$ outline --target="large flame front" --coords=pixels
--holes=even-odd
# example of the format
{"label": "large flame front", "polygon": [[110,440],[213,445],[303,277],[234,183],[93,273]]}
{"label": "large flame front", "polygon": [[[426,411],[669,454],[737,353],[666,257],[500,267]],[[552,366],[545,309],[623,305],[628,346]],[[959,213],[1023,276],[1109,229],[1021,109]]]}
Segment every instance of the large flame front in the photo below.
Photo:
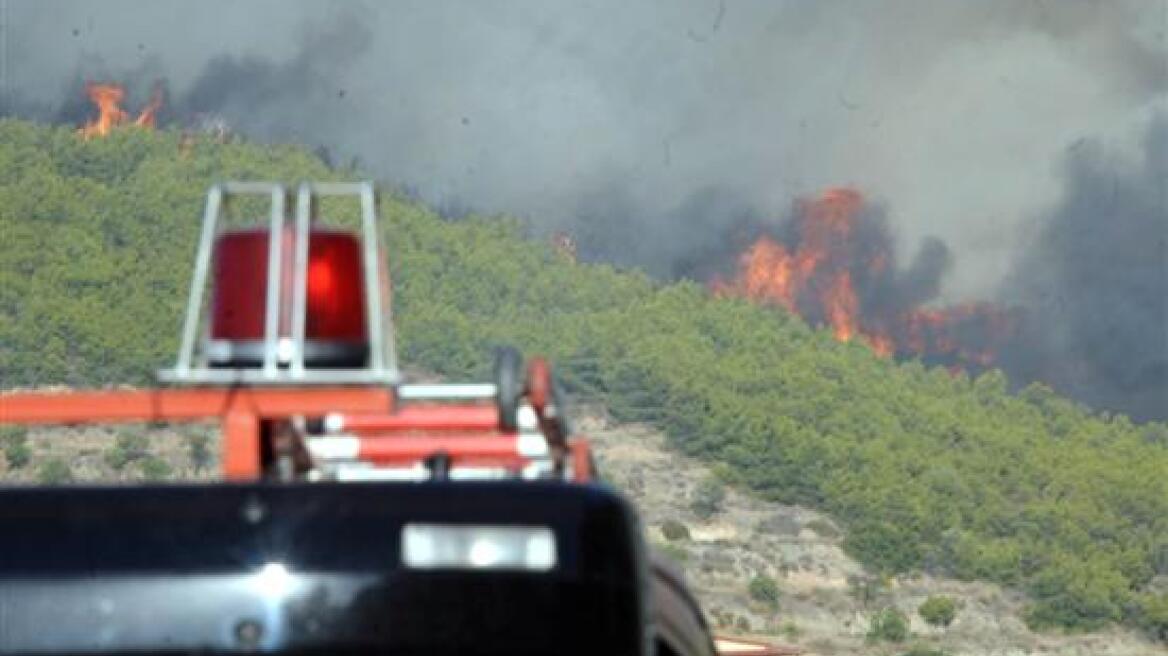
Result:
{"label": "large flame front", "polygon": [[904,355],[934,356],[957,366],[988,366],[993,362],[997,345],[1011,332],[1011,322],[1004,311],[988,304],[969,304],[946,308],[915,307],[920,300],[900,290],[906,285],[896,271],[892,241],[879,221],[865,218],[863,197],[852,189],[832,188],[812,200],[801,201],[783,239],[766,234],[758,238],[740,256],[737,275],[731,280],[715,280],[712,286],[716,293],[741,296],[761,302],[777,304],[815,324],[829,327],[838,341],[862,340],[881,356]]}
{"label": "large flame front", "polygon": [[[125,97],[125,88],[118,84],[86,83],[86,94],[98,109],[99,115],[78,129],[78,134],[87,139],[107,136],[113,128],[131,122],[129,113],[120,107]],[[140,127],[153,128],[156,121],[156,114],[162,105],[163,99],[160,87],[156,88],[149,102],[139,115],[133,119],[132,124]]]}

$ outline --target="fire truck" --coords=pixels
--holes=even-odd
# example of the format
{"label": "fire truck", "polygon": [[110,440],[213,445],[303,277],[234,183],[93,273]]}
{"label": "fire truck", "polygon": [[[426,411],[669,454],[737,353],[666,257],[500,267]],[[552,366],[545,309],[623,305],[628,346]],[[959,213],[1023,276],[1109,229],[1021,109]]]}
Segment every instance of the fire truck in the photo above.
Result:
{"label": "fire truck", "polygon": [[[587,438],[572,431],[559,386],[547,361],[501,347],[489,382],[427,384],[404,381],[396,360],[388,271],[371,183],[301,183],[295,189],[276,183],[228,182],[208,191],[178,352],[153,389],[10,393],[0,398],[0,423],[70,425],[127,422],[217,422],[221,432],[221,479],[213,483],[0,488],[0,653],[101,654],[141,653],[412,654],[548,654],[712,656],[717,651],[700,609],[680,574],[648,550],[631,504],[602,483]],[[359,205],[359,226],[347,231],[321,219],[321,200],[330,196]],[[241,225],[227,210],[242,195],[268,207],[267,219]]]}

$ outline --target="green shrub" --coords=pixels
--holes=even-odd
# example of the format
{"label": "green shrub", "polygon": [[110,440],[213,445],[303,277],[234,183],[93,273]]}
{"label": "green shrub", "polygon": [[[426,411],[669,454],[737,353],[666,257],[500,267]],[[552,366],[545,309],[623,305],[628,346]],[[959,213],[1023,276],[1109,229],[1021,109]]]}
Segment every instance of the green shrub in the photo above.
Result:
{"label": "green shrub", "polygon": [[31,450],[27,443],[27,430],[22,427],[4,426],[0,432],[0,446],[2,446],[8,467],[13,470],[20,469],[27,465],[31,458]]}
{"label": "green shrub", "polygon": [[31,458],[31,449],[25,444],[12,444],[4,447],[4,453],[9,468],[13,470],[20,469],[26,466]]}
{"label": "green shrub", "polygon": [[748,592],[751,599],[757,602],[763,603],[772,609],[777,609],[778,607],[781,594],[777,582],[769,576],[760,574],[755,576],[749,581],[748,588]]}
{"label": "green shrub", "polygon": [[114,445],[104,456],[105,462],[116,471],[121,471],[128,464],[146,458],[149,454],[149,440],[144,434],[136,432],[127,432],[118,435]]}
{"label": "green shrub", "polygon": [[957,603],[951,597],[943,596],[931,596],[918,607],[918,613],[925,622],[932,626],[939,627],[948,627],[956,617],[957,609]]}
{"label": "green shrub", "polygon": [[907,616],[898,609],[891,607],[886,607],[872,616],[870,623],[870,627],[867,637],[870,641],[879,641],[899,643],[905,641],[909,635],[909,624]]}
{"label": "green shrub", "polygon": [[72,473],[70,467],[66,462],[59,458],[54,457],[46,460],[40,465],[37,474],[37,478],[40,483],[48,485],[56,485],[68,482],[72,480]]}
{"label": "green shrub", "polygon": [[780,629],[780,633],[788,640],[795,641],[802,635],[802,631],[796,623],[792,621],[786,621]]}
{"label": "green shrub", "polygon": [[735,627],[738,631],[746,633],[751,631],[752,627],[749,620],[746,616],[738,616],[735,623]]}
{"label": "green shrub", "polygon": [[698,517],[705,520],[710,518],[722,510],[722,505],[725,498],[725,490],[723,484],[711,477],[702,480],[695,490],[691,504],[691,508]]}
{"label": "green shrub", "polygon": [[1140,596],[1137,603],[1136,622],[1153,640],[1168,642],[1168,594],[1162,593],[1147,593]]}
{"label": "green shrub", "polygon": [[685,524],[677,520],[672,519],[664,521],[661,528],[662,533],[667,540],[672,541],[684,541],[690,539],[690,533]]}
{"label": "green shrub", "polygon": [[152,481],[165,479],[172,474],[172,467],[164,460],[155,456],[150,456],[141,460],[141,470],[144,478]]}

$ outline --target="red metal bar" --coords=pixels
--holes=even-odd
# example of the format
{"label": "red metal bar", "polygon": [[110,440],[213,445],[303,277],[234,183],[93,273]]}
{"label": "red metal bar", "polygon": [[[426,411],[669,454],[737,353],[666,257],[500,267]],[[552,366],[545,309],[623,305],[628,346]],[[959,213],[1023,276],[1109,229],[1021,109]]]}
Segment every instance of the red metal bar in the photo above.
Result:
{"label": "red metal bar", "polygon": [[253,480],[259,477],[261,473],[260,424],[257,416],[245,410],[233,410],[226,415],[222,422],[222,458],[221,467],[224,477],[229,480]]}
{"label": "red metal bar", "polygon": [[398,436],[364,436],[360,438],[359,459],[378,463],[415,460],[426,458],[438,452],[444,452],[456,460],[465,458],[525,461],[518,450],[518,435],[514,433],[497,433],[490,435],[446,435],[411,438]]}
{"label": "red metal bar", "polygon": [[324,388],[240,388],[171,389],[130,391],[67,392],[63,393],[40,392],[18,393],[0,396],[0,424],[70,424],[162,421],[174,422],[195,421],[224,416],[231,410],[245,410],[258,418],[275,419],[298,415],[318,416],[332,412],[353,413],[387,413],[393,409],[393,393],[389,388],[332,387]]}
{"label": "red metal bar", "polygon": [[405,406],[391,414],[348,414],[342,416],[339,430],[358,434],[374,432],[419,431],[497,431],[499,426],[499,416],[497,408],[492,405],[434,405],[430,406]]}
{"label": "red metal bar", "polygon": [[538,414],[542,415],[546,406],[550,400],[551,394],[551,372],[549,364],[543,357],[536,356],[530,360],[527,372],[527,390],[531,405]]}
{"label": "red metal bar", "polygon": [[582,483],[590,482],[593,477],[590,444],[586,438],[581,437],[571,439],[567,442],[571,454],[573,469],[573,478],[575,482]]}

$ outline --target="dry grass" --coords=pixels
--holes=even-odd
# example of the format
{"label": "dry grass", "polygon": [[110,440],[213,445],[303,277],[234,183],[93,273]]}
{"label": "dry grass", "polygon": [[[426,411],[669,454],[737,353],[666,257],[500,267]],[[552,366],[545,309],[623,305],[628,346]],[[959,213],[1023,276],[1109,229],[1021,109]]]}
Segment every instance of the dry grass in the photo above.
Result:
{"label": "dry grass", "polygon": [[[14,470],[0,454],[0,484],[39,484],[45,464],[53,460],[64,462],[69,468],[71,484],[115,484],[139,482],[147,478],[143,466],[151,459],[161,460],[169,467],[168,481],[204,481],[212,479],[217,470],[218,435],[213,426],[200,424],[147,426],[137,425],[110,425],[79,428],[41,427],[29,429],[26,442],[31,451],[30,463]],[[113,465],[109,456],[117,449],[119,436],[145,436],[146,453],[138,454],[120,468]],[[207,439],[206,446],[213,460],[208,467],[197,471],[191,458],[190,441],[201,435]]]}

